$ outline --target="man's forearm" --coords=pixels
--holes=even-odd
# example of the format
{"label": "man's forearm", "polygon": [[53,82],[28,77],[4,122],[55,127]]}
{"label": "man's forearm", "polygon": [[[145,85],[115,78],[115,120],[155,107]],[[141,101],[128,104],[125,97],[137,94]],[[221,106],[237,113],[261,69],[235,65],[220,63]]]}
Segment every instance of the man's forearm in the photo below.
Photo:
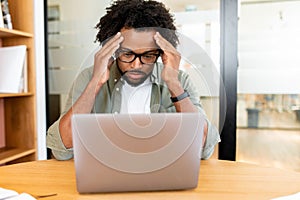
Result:
{"label": "man's forearm", "polygon": [[73,148],[72,137],[71,122],[71,118],[73,114],[78,114],[82,113],[82,114],[91,112],[95,102],[95,98],[98,93],[101,86],[99,87],[95,81],[91,81],[87,86],[84,91],[78,99],[68,111],[61,119],[59,125],[59,129],[61,138],[66,148]]}
{"label": "man's forearm", "polygon": [[[176,112],[198,112],[198,110],[194,104],[192,102],[189,97],[187,97],[179,101],[175,102],[174,103],[175,109],[176,107]],[[185,92],[181,85],[179,81],[173,81],[168,83],[167,84],[172,98],[173,97],[177,97],[183,93]]]}
{"label": "man's forearm", "polygon": [[[198,112],[198,111],[197,107],[193,104],[189,97],[187,97],[183,99],[173,103],[176,109],[176,112]],[[175,81],[171,85],[169,82],[168,87],[172,97],[176,97],[180,95],[184,92],[185,92],[180,83]],[[207,136],[208,132],[208,127],[206,121],[204,125],[203,135],[202,146],[204,146]]]}

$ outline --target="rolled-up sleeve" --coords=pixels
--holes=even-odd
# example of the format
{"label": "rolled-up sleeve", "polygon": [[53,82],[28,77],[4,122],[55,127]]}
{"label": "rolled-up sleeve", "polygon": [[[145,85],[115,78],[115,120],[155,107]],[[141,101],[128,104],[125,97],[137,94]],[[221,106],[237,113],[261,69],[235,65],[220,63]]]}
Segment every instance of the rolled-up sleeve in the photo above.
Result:
{"label": "rolled-up sleeve", "polygon": [[68,160],[72,158],[73,158],[73,148],[67,149],[64,145],[61,138],[59,130],[59,123],[60,119],[53,124],[49,127],[47,134],[47,147],[51,149],[53,156],[58,160]]}
{"label": "rolled-up sleeve", "polygon": [[202,154],[201,158],[203,159],[207,159],[211,157],[214,151],[215,147],[221,140],[220,141],[220,136],[219,132],[215,126],[213,125],[207,119],[208,131],[206,139],[204,146],[202,150]]}
{"label": "rolled-up sleeve", "polygon": [[197,107],[198,111],[206,117],[207,125],[208,130],[205,143],[203,149],[202,147],[202,152],[201,159],[206,159],[210,158],[214,151],[216,145],[221,141],[220,139],[220,135],[218,130],[208,119],[205,111],[200,101],[200,94],[196,91],[198,91],[188,74],[182,72],[180,80],[184,88],[184,89],[188,91],[190,95],[190,99],[195,106]]}
{"label": "rolled-up sleeve", "polygon": [[69,92],[65,107],[59,119],[51,125],[47,131],[46,141],[47,147],[51,149],[52,153],[53,156],[58,160],[67,160],[73,158],[73,148],[71,148],[67,149],[64,145],[62,141],[59,129],[59,125],[61,117],[70,109],[73,104],[79,97],[85,88],[91,77],[92,72],[93,68],[91,67],[82,71],[76,79],[73,84]]}

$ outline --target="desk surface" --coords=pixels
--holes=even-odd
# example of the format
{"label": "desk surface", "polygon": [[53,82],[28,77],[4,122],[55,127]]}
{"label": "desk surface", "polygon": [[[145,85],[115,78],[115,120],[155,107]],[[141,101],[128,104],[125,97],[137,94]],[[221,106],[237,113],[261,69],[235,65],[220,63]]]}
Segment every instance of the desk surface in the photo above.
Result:
{"label": "desk surface", "polygon": [[276,197],[289,195],[295,193],[300,192],[300,173],[278,169],[265,167],[249,164],[236,162],[216,160],[207,160],[201,161],[201,165],[198,188],[193,190],[177,191],[151,192],[112,193],[89,195],[79,195],[76,189],[74,165],[73,161],[64,161],[49,160],[45,161],[38,161],[18,164],[5,166],[0,167],[0,187],[15,190],[20,193],[25,192],[34,195],[40,195],[57,194],[54,196],[48,197],[43,199],[51,200],[55,199],[64,200],[78,200],[103,199],[120,199],[124,200],[128,199],[132,200],[169,199],[186,199],[190,200],[209,199],[231,199],[271,199]]}

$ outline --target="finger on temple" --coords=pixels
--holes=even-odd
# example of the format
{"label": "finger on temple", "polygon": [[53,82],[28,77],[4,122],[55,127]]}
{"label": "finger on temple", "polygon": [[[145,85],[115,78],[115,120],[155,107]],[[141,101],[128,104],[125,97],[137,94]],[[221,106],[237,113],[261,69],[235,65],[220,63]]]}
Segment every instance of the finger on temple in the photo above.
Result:
{"label": "finger on temple", "polygon": [[105,44],[105,45],[102,49],[103,56],[104,55],[108,57],[111,58],[112,56],[117,50],[120,46],[120,44],[123,40],[124,38],[122,36],[117,38],[112,41],[112,40]]}
{"label": "finger on temple", "polygon": [[161,35],[159,32],[156,32],[155,36],[154,34],[154,38],[157,44],[163,51],[167,51],[172,52],[174,51],[174,48],[169,41],[168,41],[162,36]]}
{"label": "finger on temple", "polygon": [[104,46],[103,47],[111,46],[113,43],[118,42],[118,39],[119,41],[122,37],[121,33],[119,31],[117,34],[107,39]]}

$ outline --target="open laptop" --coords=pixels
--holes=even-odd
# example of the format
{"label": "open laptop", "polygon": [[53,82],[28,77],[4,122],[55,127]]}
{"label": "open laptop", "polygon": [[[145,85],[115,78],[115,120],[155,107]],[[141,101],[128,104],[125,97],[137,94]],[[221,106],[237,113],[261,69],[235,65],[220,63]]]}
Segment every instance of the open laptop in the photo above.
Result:
{"label": "open laptop", "polygon": [[77,189],[79,193],[121,192],[138,191],[175,190],[190,189],[197,187],[202,148],[203,129],[205,120],[204,116],[198,113],[156,113],[154,114],[77,114],[73,115],[72,120],[73,142]]}

